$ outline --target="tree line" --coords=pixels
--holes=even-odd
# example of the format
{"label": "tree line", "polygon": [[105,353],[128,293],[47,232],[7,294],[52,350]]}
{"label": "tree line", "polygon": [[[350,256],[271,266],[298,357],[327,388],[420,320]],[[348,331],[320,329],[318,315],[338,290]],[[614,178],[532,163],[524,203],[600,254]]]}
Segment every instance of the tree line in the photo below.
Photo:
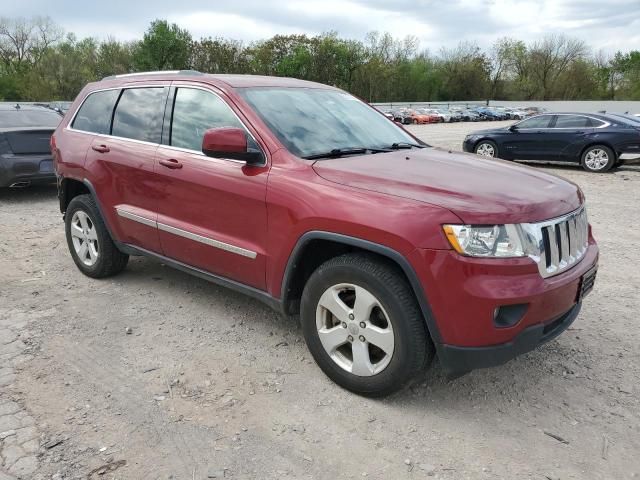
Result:
{"label": "tree line", "polygon": [[73,33],[66,33],[50,17],[0,18],[0,100],[48,101],[73,99],[86,83],[111,75],[140,71],[192,69],[210,73],[231,73],[288,76],[337,86],[371,102],[482,100],[640,100],[640,50],[610,54],[592,51],[584,42],[559,34],[551,34],[529,44],[515,38],[500,38],[488,49],[483,50],[473,43],[462,41],[454,48],[442,48],[436,54],[421,48],[418,39],[410,35],[398,40],[388,33],[370,32],[363,41],[341,38],[335,31],[316,35],[277,35],[265,40],[249,43],[218,37],[194,39],[188,30],[164,20],[153,20],[141,40],[125,42],[114,39],[77,38]]}

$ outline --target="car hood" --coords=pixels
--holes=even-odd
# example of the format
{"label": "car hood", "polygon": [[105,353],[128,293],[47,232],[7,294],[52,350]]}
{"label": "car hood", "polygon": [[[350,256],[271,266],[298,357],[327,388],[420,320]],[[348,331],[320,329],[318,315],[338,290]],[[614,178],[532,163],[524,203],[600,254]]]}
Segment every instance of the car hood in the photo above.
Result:
{"label": "car hood", "polygon": [[536,222],[557,217],[577,209],[583,202],[582,192],[575,184],[556,176],[528,167],[500,160],[483,158],[473,154],[453,153],[434,147],[385,153],[321,160],[314,163],[313,167],[318,175],[328,181],[352,187],[420,201],[445,208],[456,214],[463,222],[471,224],[491,224]]}

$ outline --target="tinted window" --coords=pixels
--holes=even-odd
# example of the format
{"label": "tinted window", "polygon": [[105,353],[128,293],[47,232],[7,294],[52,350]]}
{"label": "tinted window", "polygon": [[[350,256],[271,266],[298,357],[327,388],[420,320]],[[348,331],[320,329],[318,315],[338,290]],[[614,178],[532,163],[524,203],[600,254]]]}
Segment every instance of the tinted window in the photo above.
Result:
{"label": "tinted window", "polygon": [[202,90],[189,88],[178,88],[176,94],[173,115],[170,144],[177,147],[194,150],[201,151],[204,132],[208,129],[219,127],[243,127],[228,105],[216,95]]}
{"label": "tinted window", "polygon": [[54,128],[58,125],[62,118],[59,114],[52,111],[45,110],[41,111],[31,110],[5,110],[0,112],[0,128],[33,127],[49,127]]}
{"label": "tinted window", "polygon": [[89,95],[80,108],[71,126],[75,129],[102,134],[109,134],[112,114],[114,105],[120,92],[118,89],[98,92]]}
{"label": "tinted window", "polygon": [[122,137],[154,143],[160,143],[161,139],[163,115],[166,91],[163,87],[155,88],[135,88],[124,90],[117,104],[113,122],[112,135]]}
{"label": "tinted window", "polygon": [[524,120],[517,124],[519,129],[540,128],[544,128],[548,127],[551,117],[550,115],[541,115]]}
{"label": "tinted window", "polygon": [[587,117],[583,116],[571,115],[558,115],[556,119],[555,128],[576,128],[591,127],[591,120]]}

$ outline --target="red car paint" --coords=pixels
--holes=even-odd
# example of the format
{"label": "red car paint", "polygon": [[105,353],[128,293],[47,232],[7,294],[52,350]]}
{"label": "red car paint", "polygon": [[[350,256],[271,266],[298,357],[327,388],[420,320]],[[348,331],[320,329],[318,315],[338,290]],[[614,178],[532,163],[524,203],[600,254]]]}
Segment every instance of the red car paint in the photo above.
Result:
{"label": "red car paint", "polygon": [[[466,347],[480,347],[506,343],[529,326],[549,321],[574,306],[581,276],[597,263],[598,248],[590,233],[587,253],[572,269],[544,279],[530,258],[493,259],[471,258],[456,254],[443,233],[442,224],[494,224],[539,222],[572,212],[585,202],[579,187],[558,177],[515,164],[436,149],[407,150],[368,156],[355,156],[317,162],[303,160],[291,154],[235,90],[239,87],[260,86],[332,88],[297,80],[269,77],[173,74],[159,81],[157,76],[122,77],[88,85],[75,101],[55,133],[54,159],[61,184],[71,179],[91,186],[115,241],[159,254],[257,290],[278,302],[285,297],[284,275],[298,241],[309,232],[327,232],[370,242],[398,253],[414,271],[433,315],[430,333],[436,344]],[[88,94],[98,89],[144,85],[168,86],[177,83],[211,90],[224,100],[252,134],[267,157],[262,165],[205,157],[196,152],[179,151],[167,145],[154,145],[103,135],[81,133],[68,127],[74,113]],[[492,321],[497,306],[528,302],[529,307],[523,318],[511,328],[497,328]],[[220,250],[172,233],[171,228],[210,238],[255,253],[255,259]],[[116,212],[121,208],[168,227],[164,230],[127,219]]]}

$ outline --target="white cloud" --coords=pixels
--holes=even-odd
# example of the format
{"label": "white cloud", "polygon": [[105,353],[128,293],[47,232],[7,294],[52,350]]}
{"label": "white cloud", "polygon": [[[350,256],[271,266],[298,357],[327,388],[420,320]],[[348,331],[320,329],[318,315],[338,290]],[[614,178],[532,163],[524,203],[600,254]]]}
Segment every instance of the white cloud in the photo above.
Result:
{"label": "white cloud", "polygon": [[89,2],[78,0],[31,0],[27,2],[13,2],[3,6],[2,16],[49,15],[67,30],[75,32],[78,36],[115,37],[125,40],[140,38],[153,19],[165,18],[190,30],[195,38],[203,36],[221,36],[247,41],[262,39],[277,34],[306,33],[311,35],[333,30],[345,37],[360,39],[370,30],[386,31],[397,37],[413,35],[420,39],[422,47],[437,51],[442,46],[453,46],[462,40],[476,42],[482,47],[489,47],[498,37],[509,36],[531,42],[548,33],[562,33],[585,40],[594,50],[604,49],[610,51],[640,49],[640,0],[348,0],[237,0],[229,1],[195,0],[111,0],[107,2]]}

